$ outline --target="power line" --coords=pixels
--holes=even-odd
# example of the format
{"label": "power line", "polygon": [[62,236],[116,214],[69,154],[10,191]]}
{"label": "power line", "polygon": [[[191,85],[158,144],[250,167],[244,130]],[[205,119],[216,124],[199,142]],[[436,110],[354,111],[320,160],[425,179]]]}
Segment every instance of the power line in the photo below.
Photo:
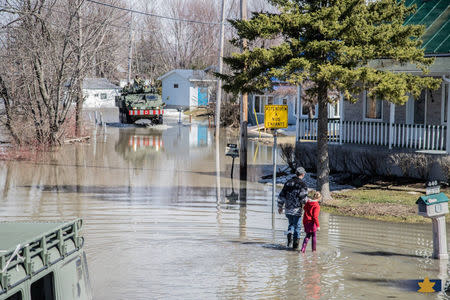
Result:
{"label": "power line", "polygon": [[100,5],[108,7],[125,11],[132,13],[148,16],[177,21],[185,22],[190,23],[194,23],[208,25],[219,25],[222,23],[214,22],[210,22],[193,20],[183,19],[173,17],[163,16],[151,13],[125,8],[124,8],[109,4],[93,0],[86,0],[86,1]]}
{"label": "power line", "polygon": [[[130,27],[126,26],[122,26],[113,24],[111,23],[115,21],[114,19],[119,19],[120,17],[114,18],[106,22],[104,21],[99,21],[84,17],[80,18],[88,23],[86,24],[99,24],[103,25],[120,29],[129,30]],[[62,11],[57,9],[44,6],[43,7],[44,9],[61,14],[67,15],[70,16],[70,13]],[[140,28],[135,28],[131,30],[135,31],[133,32],[150,33],[154,33],[154,31]],[[11,8],[9,7],[0,5],[0,9],[3,8]],[[2,30],[6,27],[0,25],[0,30]],[[51,24],[57,26],[59,25],[53,24]]]}

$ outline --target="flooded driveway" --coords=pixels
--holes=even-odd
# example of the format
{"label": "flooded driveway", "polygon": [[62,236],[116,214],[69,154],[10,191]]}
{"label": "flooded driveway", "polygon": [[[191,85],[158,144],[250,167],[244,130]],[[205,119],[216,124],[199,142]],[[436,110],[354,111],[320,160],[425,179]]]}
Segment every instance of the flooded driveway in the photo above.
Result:
{"label": "flooded driveway", "polygon": [[[271,147],[249,142],[249,178],[246,201],[238,201],[239,183],[230,179],[231,158],[224,156],[225,144],[236,141],[234,137],[222,138],[220,146],[220,191],[216,187],[216,179],[214,132],[204,125],[194,124],[178,125],[176,117],[158,129],[131,126],[121,127],[114,124],[105,130],[98,128],[96,137],[86,144],[67,145],[62,150],[46,154],[39,162],[2,162],[0,168],[0,184],[2,191],[0,202],[0,219],[5,220],[58,220],[79,217],[84,219],[85,248],[87,253],[95,299],[234,299],[238,298],[329,299],[424,299],[423,295],[405,288],[404,281],[447,277],[447,264],[430,259],[432,248],[431,225],[408,225],[379,222],[320,213],[321,230],[318,235],[318,252],[312,255],[309,247],[305,255],[286,249],[284,232],[287,222],[284,215],[271,215],[271,187],[257,182],[263,166],[271,163]],[[426,297],[434,299],[443,298],[442,294],[433,294]]]}

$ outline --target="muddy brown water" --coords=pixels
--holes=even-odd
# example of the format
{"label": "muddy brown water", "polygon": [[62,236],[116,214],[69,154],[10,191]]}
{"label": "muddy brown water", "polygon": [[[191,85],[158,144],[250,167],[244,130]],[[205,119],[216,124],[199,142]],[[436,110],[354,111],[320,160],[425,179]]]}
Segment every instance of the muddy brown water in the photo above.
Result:
{"label": "muddy brown water", "polygon": [[[428,278],[445,278],[447,274],[447,263],[431,259],[432,246],[431,225],[411,225],[372,221],[320,213],[321,230],[318,235],[318,252],[313,254],[309,247],[305,255],[284,247],[287,222],[284,215],[271,215],[271,187],[256,182],[262,172],[262,166],[271,164],[271,147],[249,142],[249,181],[246,185],[246,201],[238,201],[239,183],[230,179],[231,158],[223,156],[226,143],[236,141],[231,137],[222,139],[220,145],[220,198],[217,198],[214,133],[202,124],[177,124],[176,119],[167,119],[165,127],[158,129],[113,124],[105,129],[98,128],[96,137],[88,143],[64,146],[61,150],[45,154],[39,162],[1,162],[0,167],[0,182],[2,196],[0,200],[0,216],[2,220],[66,220],[76,217],[84,218],[85,245],[95,299],[257,299],[445,299],[443,292],[426,296],[405,288],[405,281]],[[237,175],[238,159],[234,169]]]}

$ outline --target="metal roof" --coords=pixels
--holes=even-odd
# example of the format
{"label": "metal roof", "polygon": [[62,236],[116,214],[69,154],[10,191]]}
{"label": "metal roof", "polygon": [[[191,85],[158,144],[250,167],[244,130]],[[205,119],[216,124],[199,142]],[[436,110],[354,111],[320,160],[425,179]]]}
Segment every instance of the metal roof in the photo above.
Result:
{"label": "metal roof", "polygon": [[85,78],[83,81],[83,89],[120,89],[120,87],[111,83],[108,79],[104,78]]}
{"label": "metal roof", "polygon": [[421,38],[423,41],[422,48],[424,48],[426,54],[445,54],[450,53],[450,0],[406,0],[405,5],[407,6],[416,5],[416,12],[407,18],[404,24],[409,25],[417,24],[423,25],[427,28]]}
{"label": "metal roof", "polygon": [[50,223],[42,222],[5,222],[0,224],[0,256],[10,252],[14,251],[18,244],[23,245],[31,242],[36,240],[45,235],[52,232],[68,223],[64,222],[48,222]]}
{"label": "metal roof", "polygon": [[213,76],[202,70],[184,69],[175,69],[173,70],[168,72],[156,79],[158,80],[162,80],[173,74],[176,74],[185,79],[188,81],[216,81],[216,80]]}
{"label": "metal roof", "polygon": [[418,201],[422,201],[427,205],[431,205],[440,203],[444,203],[449,201],[448,197],[443,193],[437,193],[439,194],[426,195],[419,197],[419,198],[416,202],[417,205],[420,202]]}

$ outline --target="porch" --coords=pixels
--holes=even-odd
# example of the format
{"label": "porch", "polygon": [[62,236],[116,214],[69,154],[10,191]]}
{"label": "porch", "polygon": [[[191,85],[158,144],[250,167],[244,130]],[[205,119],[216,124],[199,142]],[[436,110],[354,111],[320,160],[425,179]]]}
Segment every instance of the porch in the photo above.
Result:
{"label": "porch", "polygon": [[[450,154],[450,131],[448,127],[450,118],[450,80],[443,75],[441,88],[435,91],[424,91],[417,101],[412,98],[403,106],[399,106],[380,99],[370,99],[365,92],[359,95],[360,100],[353,104],[344,102],[342,95],[336,104],[338,118],[328,118],[328,142],[336,144],[352,144],[378,146],[385,147],[389,149],[409,149],[413,151],[429,151],[442,154]],[[299,100],[299,107],[296,113],[296,141],[316,141],[318,137],[318,118],[311,119],[299,113],[302,109],[302,104]]]}
{"label": "porch", "polygon": [[[436,125],[408,124],[360,121],[346,121],[339,119],[328,119],[328,141],[331,143],[337,143],[342,144],[347,143],[365,145],[369,145],[386,146],[390,149],[395,148],[406,148],[418,150],[435,150],[448,152],[447,133],[447,125]],[[298,129],[298,140],[316,141],[318,137],[318,119],[300,119]]]}

